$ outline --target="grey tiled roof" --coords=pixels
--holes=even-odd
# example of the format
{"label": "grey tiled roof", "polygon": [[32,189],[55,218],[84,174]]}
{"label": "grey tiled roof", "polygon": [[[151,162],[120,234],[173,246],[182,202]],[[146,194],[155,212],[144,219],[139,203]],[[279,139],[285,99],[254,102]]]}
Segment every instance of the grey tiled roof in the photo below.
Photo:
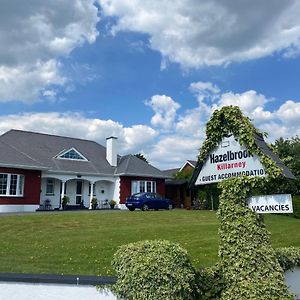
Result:
{"label": "grey tiled roof", "polygon": [[173,168],[175,169],[171,169],[163,170],[163,172],[167,177],[172,178],[175,174],[179,172],[180,168]]}
{"label": "grey tiled roof", "polygon": [[[24,131],[16,130],[11,130],[0,137],[0,141],[13,148],[16,153],[25,155],[35,161],[41,166],[46,168],[50,171],[65,172],[71,172],[91,174],[100,174],[111,175],[114,171],[114,167],[110,166],[106,159],[106,148],[100,145],[95,142],[86,140],[59,136]],[[71,149],[74,148],[84,155],[89,160],[87,161],[66,160],[54,158],[63,151]],[[4,160],[6,155],[0,155]],[[11,161],[13,162],[13,156]]]}
{"label": "grey tiled roof", "polygon": [[[34,168],[56,172],[60,172],[103,175],[135,175],[140,176],[163,177],[162,172],[134,156],[129,156],[119,157],[119,162],[118,167],[112,167],[106,159],[106,148],[96,142],[87,140],[46,134],[17,130],[11,130],[0,136],[0,166]],[[84,161],[61,159],[57,159],[56,156],[66,150],[74,148],[82,154],[89,161]]]}
{"label": "grey tiled roof", "polygon": [[14,167],[29,168],[34,169],[41,169],[44,167],[40,162],[33,158],[32,158],[22,151],[16,149],[12,146],[0,140],[0,164],[1,166]]}
{"label": "grey tiled roof", "polygon": [[133,155],[126,155],[122,157],[121,158],[116,169],[115,174],[120,176],[124,175],[131,176],[138,176],[143,175],[141,176],[160,178],[165,178],[167,177],[163,172],[141,159]]}

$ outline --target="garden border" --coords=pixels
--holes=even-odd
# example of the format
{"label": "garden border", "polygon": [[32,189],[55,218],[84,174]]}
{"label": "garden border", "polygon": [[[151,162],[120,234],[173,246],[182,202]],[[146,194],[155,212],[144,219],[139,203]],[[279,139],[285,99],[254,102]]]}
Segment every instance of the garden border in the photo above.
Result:
{"label": "garden border", "polygon": [[116,281],[116,277],[112,276],[103,276],[81,275],[69,275],[47,274],[34,274],[16,273],[0,272],[0,282],[13,282],[36,283],[47,283],[64,284],[87,285],[101,285],[114,284]]}

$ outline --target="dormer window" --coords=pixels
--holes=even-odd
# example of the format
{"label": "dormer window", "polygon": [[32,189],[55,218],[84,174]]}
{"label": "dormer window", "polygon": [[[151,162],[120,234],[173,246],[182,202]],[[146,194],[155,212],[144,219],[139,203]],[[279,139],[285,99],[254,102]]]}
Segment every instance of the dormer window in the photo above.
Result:
{"label": "dormer window", "polygon": [[68,150],[65,150],[61,153],[56,156],[56,158],[60,159],[75,160],[84,161],[88,161],[81,153],[74,148],[72,148]]}

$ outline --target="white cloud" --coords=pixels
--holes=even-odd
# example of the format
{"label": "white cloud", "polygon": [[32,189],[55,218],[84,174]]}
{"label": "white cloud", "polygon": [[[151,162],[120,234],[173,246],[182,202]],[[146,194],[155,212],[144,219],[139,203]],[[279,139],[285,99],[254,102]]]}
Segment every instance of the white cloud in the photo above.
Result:
{"label": "white cloud", "polygon": [[155,95],[151,97],[151,100],[147,101],[146,100],[146,105],[150,106],[153,110],[155,114],[154,115],[151,120],[151,124],[156,127],[160,127],[163,129],[167,130],[171,128],[173,126],[177,111],[180,107],[179,103],[175,102],[171,97],[164,95]]}
{"label": "white cloud", "polygon": [[207,65],[223,65],[235,61],[243,61],[263,57],[278,51],[282,52],[286,57],[299,55],[300,45],[300,21],[299,17],[300,9],[300,2],[296,0],[276,0],[264,1],[256,0],[239,2],[233,1],[190,0],[172,1],[142,0],[99,0],[104,15],[118,17],[116,24],[112,27],[112,31],[115,35],[119,31],[132,31],[144,33],[149,35],[150,46],[162,54],[164,65],[166,65],[166,60],[179,63],[186,68],[196,68]]}
{"label": "white cloud", "polygon": [[295,102],[291,100],[288,100],[282,105],[281,106],[277,112],[277,116],[281,119],[287,124],[289,124],[300,125],[300,104],[299,102]]}
{"label": "white cloud", "polygon": [[206,82],[198,81],[199,82],[194,82],[190,84],[190,89],[196,93],[209,92],[213,94],[217,94],[221,91],[220,90],[217,86],[210,82]]}
{"label": "white cloud", "polygon": [[[215,108],[219,108],[223,105],[239,105],[244,113],[251,118],[256,127],[269,134],[268,143],[280,137],[286,138],[300,135],[300,102],[289,100],[272,110],[266,108],[270,103],[265,96],[254,91],[247,91],[243,93],[236,93],[232,92],[224,93],[220,90],[217,100],[212,93],[213,100],[207,98],[201,102],[195,100],[195,107],[184,111],[180,113],[177,111],[179,104],[167,96],[153,96],[151,104],[157,109],[153,111],[154,116],[158,114],[158,108],[163,117],[155,129],[147,125],[148,121],[143,124],[137,124],[127,127],[120,123],[112,120],[103,120],[96,118],[91,118],[79,113],[70,112],[62,113],[55,112],[47,113],[23,113],[15,115],[0,116],[0,134],[12,128],[55,134],[94,140],[104,145],[106,137],[113,135],[118,137],[120,154],[137,153],[142,152],[150,163],[161,169],[180,167],[188,159],[196,159],[201,145],[205,138],[205,126]],[[171,120],[165,123],[165,116],[167,108],[174,108]],[[230,94],[233,102],[228,102]],[[164,130],[166,123],[168,130]]]}
{"label": "white cloud", "polygon": [[188,159],[196,160],[199,150],[201,143],[201,141],[192,137],[186,137],[174,134],[167,136],[162,136],[160,139],[146,155],[146,156],[154,165],[159,167],[162,169],[166,169],[174,167],[179,167]]}
{"label": "white cloud", "polygon": [[0,24],[0,101],[5,102],[14,100],[26,102],[32,102],[40,100],[44,90],[48,90],[51,85],[62,87],[68,82],[61,70],[59,60],[62,57],[70,54],[72,50],[86,42],[93,43],[98,35],[96,25],[99,19],[97,15],[98,11],[92,0],[79,0],[69,1],[65,0],[57,1],[38,1],[32,0],[26,1],[26,5],[18,5],[9,0],[1,0]]}
{"label": "white cloud", "polygon": [[238,106],[244,111],[248,113],[251,113],[256,107],[260,107],[264,106],[267,102],[267,100],[264,95],[258,94],[257,93],[257,92],[253,90],[249,90],[241,94],[237,94],[230,92],[222,94],[222,95],[219,102],[218,103],[219,106],[224,106],[233,105]]}
{"label": "white cloud", "polygon": [[239,106],[244,113],[248,115],[252,119],[253,119],[258,123],[265,121],[267,119],[272,119],[272,114],[269,112],[264,110],[264,108],[269,101],[264,95],[260,94],[253,90],[250,90],[240,94],[231,92],[225,93],[220,95],[220,98],[217,103],[213,105],[214,109],[222,107],[231,105],[235,106]]}
{"label": "white cloud", "polygon": [[133,125],[132,127],[128,128],[124,128],[124,138],[128,149],[136,149],[135,152],[139,152],[140,148],[144,148],[148,147],[148,143],[153,141],[154,139],[158,134],[154,129],[148,126],[144,125]]}
{"label": "white cloud", "polygon": [[191,92],[195,94],[199,103],[199,106],[204,106],[205,100],[210,102],[214,102],[215,100],[219,98],[220,88],[219,90],[218,86],[210,82],[206,82],[198,81],[199,82],[194,82],[190,84],[189,88]]}
{"label": "white cloud", "polygon": [[136,153],[141,147],[152,143],[157,134],[154,129],[145,125],[135,125],[131,127],[125,127],[120,123],[110,120],[103,120],[95,118],[88,118],[78,113],[62,113],[52,112],[48,113],[27,113],[14,115],[0,116],[0,133],[3,133],[13,128],[16,129],[52,134],[81,138],[85,139],[94,140],[105,146],[107,136],[117,136],[119,141],[119,149],[121,154]]}
{"label": "white cloud", "polygon": [[[17,100],[28,102],[38,101],[41,92],[43,96],[50,97],[49,90],[42,91],[43,89],[51,85],[62,86],[67,82],[67,79],[59,74],[60,64],[55,60],[50,60],[45,62],[38,62],[32,66],[28,65],[19,65],[15,67],[10,67],[0,66],[0,102],[7,102]],[[54,96],[53,91],[50,95]]]}

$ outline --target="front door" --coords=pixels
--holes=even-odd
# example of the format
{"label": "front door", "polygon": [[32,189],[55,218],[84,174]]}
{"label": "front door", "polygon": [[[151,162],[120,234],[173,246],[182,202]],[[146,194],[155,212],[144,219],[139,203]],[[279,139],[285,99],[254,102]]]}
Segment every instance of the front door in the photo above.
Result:
{"label": "front door", "polygon": [[83,196],[83,182],[80,180],[79,179],[76,183],[76,203],[77,205],[81,205],[82,204]]}

